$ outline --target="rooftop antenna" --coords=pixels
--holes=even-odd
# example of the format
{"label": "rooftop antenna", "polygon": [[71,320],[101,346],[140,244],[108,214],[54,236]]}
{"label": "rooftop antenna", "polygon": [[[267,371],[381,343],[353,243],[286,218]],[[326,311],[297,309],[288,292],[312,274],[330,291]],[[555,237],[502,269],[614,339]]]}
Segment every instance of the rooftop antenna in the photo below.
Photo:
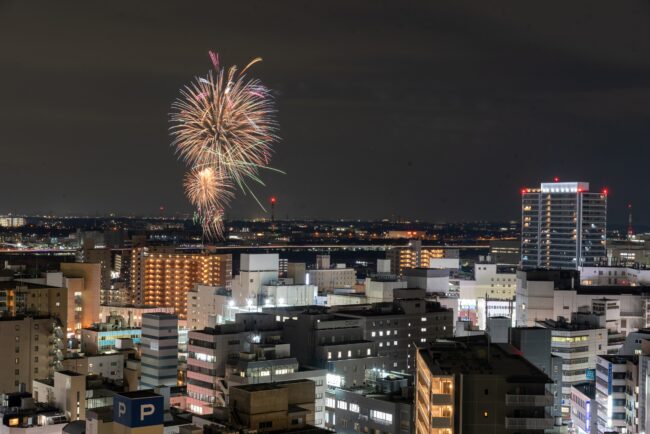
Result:
{"label": "rooftop antenna", "polygon": [[275,209],[274,211],[276,201],[276,197],[274,196],[273,195],[270,199],[271,207],[271,222],[274,223]]}
{"label": "rooftop antenna", "polygon": [[628,225],[627,232],[628,238],[630,238],[634,235],[634,231],[632,223],[632,205],[630,202],[627,206],[628,210]]}

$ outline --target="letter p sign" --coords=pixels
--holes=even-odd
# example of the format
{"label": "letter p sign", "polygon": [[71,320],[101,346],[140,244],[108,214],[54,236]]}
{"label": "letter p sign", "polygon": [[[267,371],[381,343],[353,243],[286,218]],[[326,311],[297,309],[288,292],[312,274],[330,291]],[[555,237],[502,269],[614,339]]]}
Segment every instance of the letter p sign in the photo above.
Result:
{"label": "letter p sign", "polygon": [[126,413],[126,406],[124,402],[119,402],[118,405],[118,416],[124,416]]}
{"label": "letter p sign", "polygon": [[126,392],[122,394],[116,394],[114,397],[113,414],[114,422],[120,425],[132,428],[136,428],[163,424],[164,414],[164,400],[162,396],[149,391],[137,391],[135,392]]}
{"label": "letter p sign", "polygon": [[145,417],[148,416],[153,415],[155,410],[155,406],[152,404],[142,404],[140,408],[140,422],[144,421]]}

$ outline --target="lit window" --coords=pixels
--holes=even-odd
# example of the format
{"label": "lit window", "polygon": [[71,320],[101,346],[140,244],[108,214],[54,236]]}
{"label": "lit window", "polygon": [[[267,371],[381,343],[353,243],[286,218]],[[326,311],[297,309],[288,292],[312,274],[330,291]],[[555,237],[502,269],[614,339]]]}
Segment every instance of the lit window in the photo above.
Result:
{"label": "lit window", "polygon": [[328,352],[328,358],[327,356],[328,360],[332,358],[332,353],[330,352]]}
{"label": "lit window", "polygon": [[335,408],[335,399],[330,397],[327,397],[325,401],[326,401],[325,403],[326,407]]}
{"label": "lit window", "polygon": [[347,403],[345,401],[339,400],[338,399],[337,406],[338,408],[343,410],[347,410]]}
{"label": "lit window", "polygon": [[350,403],[349,406],[349,411],[356,413],[359,413],[360,411],[359,405],[355,403]]}
{"label": "lit window", "polygon": [[375,420],[381,421],[385,421],[391,423],[392,423],[392,418],[393,418],[392,414],[379,411],[375,410],[371,410],[370,413],[370,417]]}

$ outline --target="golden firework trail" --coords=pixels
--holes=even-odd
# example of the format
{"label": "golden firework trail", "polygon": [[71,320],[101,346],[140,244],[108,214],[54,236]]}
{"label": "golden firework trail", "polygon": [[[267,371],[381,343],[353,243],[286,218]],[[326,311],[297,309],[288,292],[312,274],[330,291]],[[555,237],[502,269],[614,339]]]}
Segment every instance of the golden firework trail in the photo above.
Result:
{"label": "golden firework trail", "polygon": [[185,181],[185,189],[188,197],[197,209],[205,234],[211,237],[223,235],[223,210],[234,196],[232,187],[236,185],[245,194],[250,193],[260,206],[264,208],[247,183],[251,181],[264,185],[260,175],[260,169],[276,170],[269,167],[273,143],[278,140],[274,105],[271,93],[259,80],[247,77],[246,73],[253,64],[260,62],[261,58],[254,59],[240,71],[234,66],[227,68],[221,67],[217,53],[209,52],[214,68],[204,77],[198,77],[180,91],[180,97],[172,103],[171,124],[170,131],[177,154],[190,166],[190,172]]}

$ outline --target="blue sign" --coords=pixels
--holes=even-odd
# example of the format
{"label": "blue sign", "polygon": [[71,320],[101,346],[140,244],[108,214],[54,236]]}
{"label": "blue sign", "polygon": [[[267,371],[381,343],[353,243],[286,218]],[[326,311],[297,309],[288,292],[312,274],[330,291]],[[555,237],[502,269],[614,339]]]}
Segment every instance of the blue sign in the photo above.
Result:
{"label": "blue sign", "polygon": [[609,363],[608,366],[608,395],[610,396],[612,395],[613,387],[613,374],[612,363]]}
{"label": "blue sign", "polygon": [[586,380],[590,381],[594,381],[595,379],[595,369],[586,369]]}
{"label": "blue sign", "polygon": [[163,420],[164,406],[163,397],[152,393],[144,394],[136,392],[132,393],[127,392],[126,394],[116,394],[114,397],[113,410],[113,417],[115,422],[128,427],[140,427],[156,425],[163,425]]}

